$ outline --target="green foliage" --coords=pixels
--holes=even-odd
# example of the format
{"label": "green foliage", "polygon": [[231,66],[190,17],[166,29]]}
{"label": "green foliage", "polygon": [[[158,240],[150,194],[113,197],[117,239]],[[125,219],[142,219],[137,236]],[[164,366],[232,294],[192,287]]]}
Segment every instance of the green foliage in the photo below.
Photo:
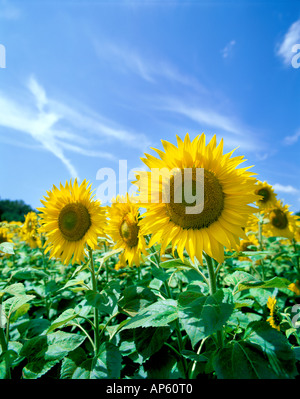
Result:
{"label": "green foliage", "polygon": [[7,200],[0,199],[0,221],[8,221],[6,222],[17,221],[24,222],[25,220],[24,214],[25,215],[29,212],[34,211],[31,206],[26,204],[23,200],[11,200],[5,199]]}
{"label": "green foliage", "polygon": [[[299,377],[300,355],[300,327],[295,323],[293,306],[299,304],[299,296],[289,289],[290,284],[300,279],[297,263],[298,246],[283,244],[277,239],[267,239],[265,250],[248,253],[247,260],[242,260],[229,252],[217,276],[217,290],[211,294],[203,273],[208,280],[207,266],[194,266],[187,256],[184,262],[171,256],[160,265],[149,258],[139,269],[126,267],[117,271],[114,267],[120,257],[117,251],[98,250],[94,252],[96,284],[91,280],[91,263],[87,260],[81,265],[63,265],[57,260],[51,260],[38,249],[31,249],[23,242],[15,243],[12,254],[7,247],[0,258],[0,338],[6,345],[0,345],[0,379],[8,378],[10,372],[12,379],[130,379],[134,378],[151,379],[161,378],[172,379],[184,378],[231,379],[291,379]],[[271,327],[267,320],[271,316],[267,304],[269,297],[276,298],[276,310],[280,331]],[[97,327],[99,341],[95,342],[95,327]]]}

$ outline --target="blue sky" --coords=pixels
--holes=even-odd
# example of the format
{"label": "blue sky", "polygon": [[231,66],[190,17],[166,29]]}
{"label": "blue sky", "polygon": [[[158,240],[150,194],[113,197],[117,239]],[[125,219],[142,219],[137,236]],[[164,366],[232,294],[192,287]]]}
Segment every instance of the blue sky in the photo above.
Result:
{"label": "blue sky", "polygon": [[5,67],[0,69],[0,198],[22,199],[34,207],[40,206],[40,200],[52,186],[76,176],[83,181],[85,177],[96,191],[102,182],[96,178],[99,168],[113,168],[118,176],[119,160],[128,160],[128,170],[142,167],[140,159],[145,152],[153,153],[150,147],[161,148],[160,139],[176,142],[176,134],[183,138],[188,131],[192,138],[204,131],[209,138],[215,133],[219,141],[223,136],[226,152],[238,147],[236,153],[245,155],[248,166],[253,165],[259,179],[273,185],[278,195],[295,212],[300,210],[300,118],[299,114],[300,84],[300,68],[294,68],[291,63],[293,45],[300,43],[300,6],[298,2],[244,1],[119,1],[18,1],[0,0],[0,43],[6,48]]}

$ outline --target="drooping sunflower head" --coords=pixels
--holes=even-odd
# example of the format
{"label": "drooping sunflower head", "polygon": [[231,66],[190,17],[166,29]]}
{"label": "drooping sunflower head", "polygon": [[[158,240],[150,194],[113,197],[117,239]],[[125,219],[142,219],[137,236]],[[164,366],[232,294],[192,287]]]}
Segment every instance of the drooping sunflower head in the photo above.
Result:
{"label": "drooping sunflower head", "polygon": [[266,231],[266,235],[278,237],[285,237],[291,239],[293,238],[296,225],[297,217],[292,214],[289,210],[289,206],[284,204],[280,201],[276,201],[275,205],[267,211],[266,216],[268,218],[269,222],[264,225]]}
{"label": "drooping sunflower head", "polygon": [[268,319],[267,320],[271,326],[273,328],[279,331],[280,331],[280,327],[281,317],[278,311],[277,302],[275,298],[273,297],[269,297],[267,302],[267,306],[270,312],[270,315]]}
{"label": "drooping sunflower head", "polygon": [[114,249],[121,248],[123,251],[121,258],[123,266],[127,261],[129,266],[135,265],[139,266],[143,254],[147,255],[145,248],[146,246],[144,238],[141,233],[139,223],[139,206],[133,198],[126,194],[126,196],[118,196],[112,200],[111,206],[107,208],[108,224],[106,230],[107,235],[110,236],[115,243]]}
{"label": "drooping sunflower head", "polygon": [[260,197],[256,202],[260,210],[264,210],[269,208],[273,206],[276,202],[277,198],[276,200],[277,195],[274,191],[272,187],[266,182],[262,182],[258,181],[255,188],[255,194],[259,195]]}
{"label": "drooping sunflower head", "polygon": [[242,228],[246,225],[248,216],[255,210],[249,204],[257,200],[258,196],[254,194],[255,180],[247,168],[236,169],[238,165],[244,161],[243,156],[231,157],[233,152],[223,154],[223,140],[217,145],[215,135],[206,146],[206,138],[204,134],[191,141],[188,133],[183,141],[177,136],[177,147],[169,142],[162,141],[165,152],[154,148],[160,158],[146,154],[146,158],[142,158],[143,162],[149,167],[150,171],[137,173],[137,184],[139,188],[139,199],[143,207],[147,209],[140,223],[143,235],[152,234],[149,246],[160,242],[162,254],[168,245],[172,243],[173,252],[176,247],[179,255],[183,260],[184,248],[192,259],[196,256],[202,264],[202,250],[221,263],[224,258],[224,247],[236,249],[239,244],[239,237],[247,238]]}
{"label": "drooping sunflower head", "polygon": [[46,239],[45,245],[47,248],[46,252],[50,251],[50,257],[59,257],[66,265],[72,258],[72,264],[76,262],[79,263],[84,260],[84,250],[86,245],[95,250],[98,243],[98,236],[103,235],[103,230],[106,222],[104,209],[102,208],[99,200],[95,200],[92,195],[91,188],[85,180],[79,186],[76,178],[74,184],[66,182],[64,187],[61,183],[59,189],[54,185],[52,191],[47,192],[48,197],[45,197],[46,201],[41,200],[44,207],[38,209],[41,213],[41,232],[45,233]]}

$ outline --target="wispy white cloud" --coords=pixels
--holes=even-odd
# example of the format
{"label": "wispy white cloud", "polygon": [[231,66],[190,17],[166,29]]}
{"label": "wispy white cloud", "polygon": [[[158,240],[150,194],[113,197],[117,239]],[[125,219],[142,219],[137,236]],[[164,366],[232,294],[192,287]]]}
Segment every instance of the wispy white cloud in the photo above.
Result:
{"label": "wispy white cloud", "polygon": [[[162,83],[166,87],[171,84],[176,94],[163,96],[152,95],[148,99],[148,104],[155,110],[166,111],[183,116],[199,125],[200,129],[204,129],[211,128],[220,134],[225,134],[227,145],[236,147],[240,146],[251,151],[255,151],[257,158],[262,157],[265,159],[270,155],[270,151],[266,151],[262,142],[254,131],[239,120],[233,113],[229,114],[224,109],[224,101],[228,104],[228,99],[224,100],[223,95],[219,91],[207,87],[191,74],[183,73],[173,64],[163,57],[158,56],[152,57],[143,50],[139,51],[125,44],[117,44],[107,41],[100,42],[93,38],[94,48],[99,58],[106,60],[112,67],[119,68],[124,71],[137,75],[144,80],[151,83]],[[222,53],[224,57],[227,57],[237,42],[233,39],[225,48]]]}
{"label": "wispy white cloud", "polygon": [[[22,97],[27,99],[23,102],[9,97],[5,94],[0,92],[0,126],[12,129],[25,134],[29,136],[39,143],[40,147],[50,152],[59,159],[65,166],[73,178],[80,176],[72,161],[66,155],[66,151],[92,157],[98,157],[103,159],[116,160],[115,156],[111,152],[105,151],[97,150],[97,146],[92,149],[90,147],[90,142],[99,144],[102,140],[109,140],[144,149],[149,143],[144,135],[133,133],[102,120],[100,116],[93,112],[87,113],[80,112],[60,102],[48,98],[46,92],[33,76],[28,79],[27,86],[28,92],[23,93]],[[84,137],[81,132],[89,132],[89,137]]]}
{"label": "wispy white cloud", "polygon": [[284,139],[284,144],[288,145],[292,145],[296,143],[300,137],[300,128],[295,134],[290,136],[286,136]]}
{"label": "wispy white cloud", "polygon": [[284,185],[277,183],[273,185],[273,190],[274,188],[275,192],[280,192],[292,194],[298,194],[300,191],[300,190],[290,185]]}
{"label": "wispy white cloud", "polygon": [[281,42],[277,44],[276,54],[280,57],[285,65],[286,65],[290,64],[291,60],[294,55],[292,49],[295,44],[299,44],[300,42],[300,19],[299,19],[291,25],[287,32],[284,36]]}
{"label": "wispy white cloud", "polygon": [[173,65],[165,59],[157,57],[154,58],[142,53],[136,49],[124,44],[117,44],[110,42],[100,42],[93,38],[93,44],[98,57],[105,60],[113,67],[125,72],[130,72],[138,76],[142,79],[150,83],[155,83],[161,78],[184,85],[189,86],[202,91],[206,91],[205,87],[199,83],[196,79],[180,71]]}
{"label": "wispy white cloud", "polygon": [[221,50],[221,55],[222,53],[223,58],[226,58],[231,55],[234,47],[236,45],[236,41],[235,40],[231,40],[224,48],[224,49]]}
{"label": "wispy white cloud", "polygon": [[184,116],[194,122],[199,126],[201,132],[206,129],[211,130],[225,138],[226,146],[231,147],[240,147],[244,150],[254,151],[257,157],[262,156],[267,157],[270,152],[266,153],[265,145],[258,138],[256,133],[237,118],[236,116],[227,114],[211,106],[203,105],[203,101],[189,101],[180,99],[173,97],[161,99],[161,102],[159,103],[160,109]]}

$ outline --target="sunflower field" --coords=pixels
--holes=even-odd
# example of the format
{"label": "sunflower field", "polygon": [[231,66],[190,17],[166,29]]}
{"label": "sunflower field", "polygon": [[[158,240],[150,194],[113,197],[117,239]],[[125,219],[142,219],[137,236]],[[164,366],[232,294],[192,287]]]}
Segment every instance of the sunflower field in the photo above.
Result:
{"label": "sunflower field", "polygon": [[[202,380],[225,379],[299,379],[300,368],[300,218],[289,211],[289,207],[279,199],[271,186],[252,173],[250,167],[240,167],[244,157],[223,152],[223,139],[218,144],[215,135],[208,144],[204,133],[191,140],[187,133],[183,140],[177,137],[177,146],[162,140],[164,151],[156,150],[157,156],[147,154],[142,160],[148,168],[148,172],[137,172],[133,185],[139,188],[136,193],[114,198],[109,206],[105,206],[96,198],[88,182],[69,181],[46,193],[37,212],[28,212],[24,222],[0,222],[0,379],[111,379],[115,380],[170,379]],[[181,192],[187,168],[194,186],[200,179],[204,185],[203,210],[187,214],[186,209],[191,202],[175,200]],[[170,201],[162,201],[167,172],[175,168],[176,172],[169,179]],[[165,171],[155,190],[151,178],[157,169]],[[196,172],[197,168],[203,170],[200,178]]]}

